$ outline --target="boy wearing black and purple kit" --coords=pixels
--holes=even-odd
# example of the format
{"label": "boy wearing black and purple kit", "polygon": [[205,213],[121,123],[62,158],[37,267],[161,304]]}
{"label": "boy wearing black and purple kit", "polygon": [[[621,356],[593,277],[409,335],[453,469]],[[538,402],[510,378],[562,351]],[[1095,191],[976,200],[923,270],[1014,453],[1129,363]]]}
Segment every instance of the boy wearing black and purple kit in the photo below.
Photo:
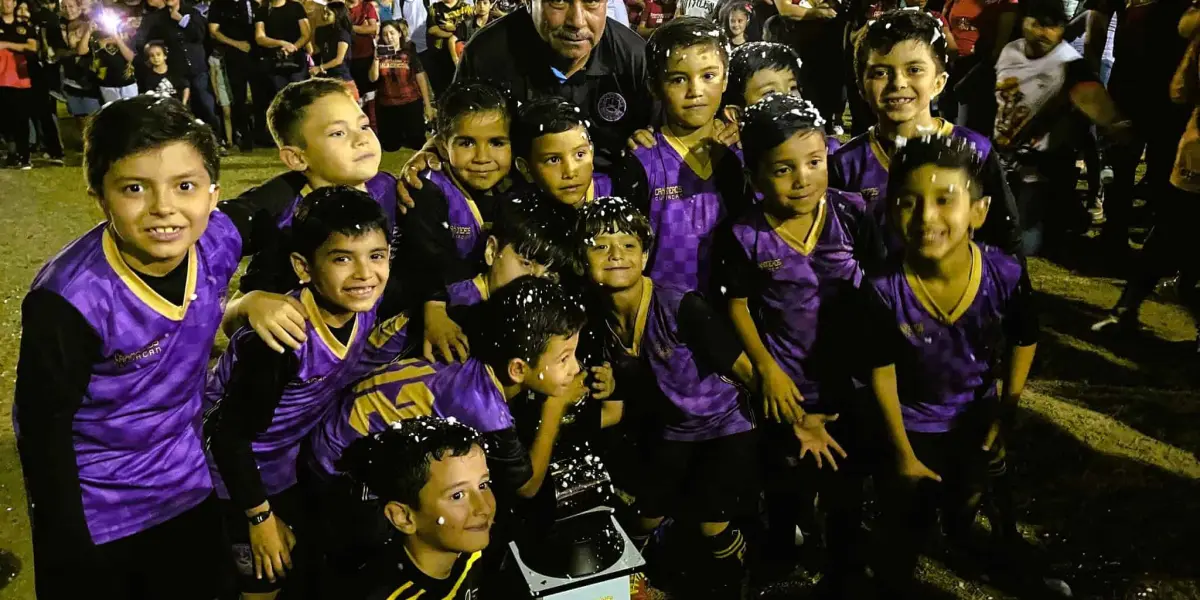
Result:
{"label": "boy wearing black and purple kit", "polygon": [[213,133],[176,100],[142,96],[110,103],[94,117],[85,135],[85,166],[89,194],[98,201],[107,219],[54,256],[36,277],[22,307],[23,332],[13,415],[33,526],[37,593],[40,598],[213,598],[217,593],[221,570],[220,518],[200,436],[201,403],[209,353],[222,318],[227,288],[242,256],[251,252],[263,232],[252,230],[251,223],[270,222],[274,215],[246,202],[217,203],[219,162]]}
{"label": "boy wearing black and purple kit", "polygon": [[594,145],[588,132],[589,123],[578,107],[564,99],[552,96],[533,100],[520,108],[512,125],[512,142],[516,169],[533,185],[555,199],[576,209],[598,197],[613,195],[613,181],[606,175],[594,171]]}
{"label": "boy wearing black and purple kit", "polygon": [[[389,231],[386,218],[372,196],[345,186],[323,187],[303,198],[290,227],[291,259],[301,287],[287,294],[302,304],[307,322],[305,341],[298,351],[275,353],[247,327],[235,333],[209,379],[206,399],[212,406],[205,418],[205,431],[209,446],[214,483],[221,498],[242,594],[270,595],[282,589],[285,577],[304,571],[314,555],[295,467],[301,444],[349,379],[352,369],[364,349],[389,272]],[[299,534],[301,547],[292,551]]]}
{"label": "boy wearing black and purple kit", "polygon": [[[981,165],[975,148],[964,139],[932,137],[908,140],[895,157],[890,174],[894,185],[887,199],[892,222],[904,244],[904,252],[864,284],[866,335],[875,336],[872,383],[894,451],[894,467],[879,480],[886,511],[884,533],[890,555],[876,567],[881,579],[897,595],[910,594],[919,543],[936,522],[937,508],[942,510],[942,528],[956,542],[968,535],[988,479],[988,467],[1003,450],[1004,434],[1018,404],[1036,349],[1038,323],[1029,286],[1020,260],[996,248],[971,241],[971,233],[985,221],[990,199],[983,194],[977,178]],[[1006,545],[1020,539],[1011,510],[1000,510],[1003,521],[993,524],[995,538]],[[995,503],[1011,503],[1010,490],[995,488],[1007,478],[992,480]]]}

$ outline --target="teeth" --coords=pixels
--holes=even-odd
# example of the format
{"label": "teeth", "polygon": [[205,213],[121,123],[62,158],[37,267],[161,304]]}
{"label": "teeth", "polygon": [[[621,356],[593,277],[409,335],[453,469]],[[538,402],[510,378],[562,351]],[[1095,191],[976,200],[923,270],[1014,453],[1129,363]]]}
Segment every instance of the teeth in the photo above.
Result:
{"label": "teeth", "polygon": [[178,227],[157,227],[151,229],[152,232],[157,233],[173,233],[177,232],[182,228]]}

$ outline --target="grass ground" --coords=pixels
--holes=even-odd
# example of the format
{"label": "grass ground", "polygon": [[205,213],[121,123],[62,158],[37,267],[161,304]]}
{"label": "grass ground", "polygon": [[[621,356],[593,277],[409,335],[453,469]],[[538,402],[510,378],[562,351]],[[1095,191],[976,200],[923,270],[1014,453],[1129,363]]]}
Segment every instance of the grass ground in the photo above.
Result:
{"label": "grass ground", "polygon": [[[1117,267],[1086,260],[1094,250],[1081,245],[1078,264],[1067,266],[1034,259],[1030,267],[1043,301],[1044,335],[1029,391],[1023,401],[1013,449],[1020,508],[1026,533],[1045,548],[1057,574],[1070,582],[1079,598],[1120,599],[1200,599],[1200,460],[1200,392],[1199,359],[1188,344],[1196,335],[1187,314],[1176,305],[1154,300],[1143,309],[1144,331],[1123,337],[1093,334],[1087,327],[1118,297]],[[0,551],[0,598],[33,599],[30,538],[20,468],[9,423],[20,333],[19,304],[38,267],[66,243],[102,219],[97,206],[87,198],[81,168],[40,168],[30,172],[0,171],[0,423]],[[279,171],[272,153],[260,150],[252,155],[235,155],[223,161],[223,195],[229,198]],[[951,597],[977,600],[1015,597],[993,588],[962,579],[933,560],[925,563],[925,580]],[[384,159],[384,168],[397,169],[404,158],[395,154]]]}

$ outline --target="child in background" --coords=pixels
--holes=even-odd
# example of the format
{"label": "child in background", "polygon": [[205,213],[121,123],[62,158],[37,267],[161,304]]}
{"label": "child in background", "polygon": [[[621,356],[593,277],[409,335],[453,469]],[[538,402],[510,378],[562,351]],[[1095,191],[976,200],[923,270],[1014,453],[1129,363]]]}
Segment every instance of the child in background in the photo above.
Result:
{"label": "child in background", "polygon": [[800,507],[811,508],[820,488],[820,509],[829,516],[825,530],[831,561],[822,584],[844,597],[853,598],[844,586],[864,581],[865,554],[861,554],[862,488],[870,469],[861,443],[847,443],[862,438],[862,412],[854,386],[851,354],[845,334],[857,317],[848,307],[863,276],[858,257],[875,247],[872,223],[860,196],[828,188],[823,118],[812,104],[791,95],[772,94],[746,109],[742,123],[742,136],[748,174],[763,200],[730,225],[718,247],[718,276],[729,300],[730,317],[762,383],[765,466],[774,473],[767,488],[768,556],[794,567],[794,541]]}
{"label": "child in background", "polygon": [[[488,231],[510,183],[508,177],[512,164],[512,152],[509,135],[510,119],[508,99],[498,89],[483,83],[467,82],[455,84],[440,100],[436,144],[441,160],[450,167],[441,171],[427,170],[420,175],[424,185],[413,193],[415,205],[405,217],[402,254],[410,264],[408,276],[414,289],[411,299],[414,306],[421,305],[426,331],[423,353],[432,362],[434,346],[454,346],[460,359],[466,357],[465,335],[445,316],[445,289],[448,285],[477,275]],[[443,354],[445,360],[455,360],[453,355]]]}
{"label": "child in background", "polygon": [[[879,479],[885,514],[883,531],[888,557],[875,566],[891,597],[914,597],[913,572],[921,543],[936,523],[940,507],[942,529],[957,543],[970,533],[994,455],[1003,454],[1004,440],[1024,387],[1036,348],[1038,324],[1031,291],[1020,260],[998,249],[971,241],[972,232],[985,222],[990,201],[978,181],[981,165],[976,147],[961,137],[925,137],[908,140],[898,151],[891,168],[892,187],[886,201],[906,250],[865,284],[864,335],[875,337],[872,382],[893,448],[894,470]],[[1008,544],[1021,540],[1014,520],[993,523],[994,538]],[[996,503],[1011,503],[1011,489],[992,489]]]}
{"label": "child in background", "polygon": [[482,29],[490,21],[492,4],[491,0],[476,0],[474,4],[474,12],[472,17],[461,21],[456,29],[452,47],[454,62],[458,64],[462,52],[466,45],[478,30]]}
{"label": "child in background", "polygon": [[[78,50],[80,54],[90,54],[92,58],[92,69],[98,77],[102,102],[107,103],[137,95],[138,90],[133,61],[136,53],[128,47],[125,32],[118,17],[113,13],[102,11],[101,16],[95,23],[89,23],[88,33],[81,38]],[[97,32],[101,37],[97,38]]]}
{"label": "child in background", "polygon": [[460,23],[474,17],[474,7],[465,0],[441,0],[430,4],[429,8],[427,36],[429,48],[437,50],[426,55],[430,59],[425,66],[429,70],[435,93],[441,95],[453,81],[458,54],[455,45],[457,39],[455,34]]}
{"label": "child in background", "polygon": [[328,77],[351,83],[346,85],[357,101],[358,92],[351,75],[348,55],[353,36],[353,32],[348,8],[344,2],[337,1],[326,4],[324,8],[324,24],[316,28],[313,41],[314,47],[314,65],[309,68],[311,77]]}
{"label": "child in background", "polygon": [[724,29],[730,44],[735,49],[746,44],[752,40],[748,39],[747,30],[751,19],[752,11],[750,3],[734,2],[726,4],[719,9],[717,21]]}
{"label": "child in background", "polygon": [[288,294],[303,306],[307,324],[305,343],[293,352],[277,353],[260,340],[249,327],[232,334],[228,348],[213,370],[205,394],[211,408],[205,417],[205,431],[210,451],[213,480],[222,502],[241,594],[272,598],[284,587],[284,578],[293,582],[292,589],[301,589],[315,559],[314,538],[308,538],[310,525],[297,479],[297,459],[302,441],[334,400],[365,346],[367,335],[374,326],[376,306],[388,278],[390,229],[380,207],[370,195],[344,186],[320,188],[304,198],[290,228],[291,259],[301,287]]}
{"label": "child in background", "polygon": [[[475,430],[456,421],[427,416],[396,422],[392,427],[350,444],[338,466],[375,497],[374,510],[383,515],[391,529],[399,533],[355,576],[346,600],[387,600],[401,590],[413,597],[465,599],[480,597],[480,563],[490,540],[490,530],[496,514],[496,503],[482,436]],[[487,554],[504,551],[502,547]]]}
{"label": "child in background", "polygon": [[164,43],[158,41],[154,41],[147,44],[146,51],[147,68],[138,82],[140,93],[175,98],[187,106],[190,94],[190,87],[187,79],[171,72],[167,59],[167,49]]}
{"label": "child in background", "polygon": [[403,147],[418,150],[425,144],[426,125],[434,123],[436,116],[435,101],[428,77],[418,57],[409,40],[409,24],[403,20],[384,22],[381,26],[380,41],[369,76],[372,81],[377,81],[376,114],[381,144],[385,152],[394,152]]}
{"label": "child in background", "polygon": [[578,208],[597,197],[611,195],[613,190],[612,181],[608,176],[594,171],[594,148],[588,129],[589,123],[582,115],[578,107],[559,97],[550,96],[536,99],[521,107],[512,126],[512,137],[516,169],[533,185],[556,200],[573,208]]}
{"label": "child in background", "polygon": [[667,516],[697,528],[713,564],[705,564],[692,593],[705,589],[704,598],[739,598],[746,541],[731,520],[753,514],[758,499],[754,423],[743,389],[733,381],[752,388],[758,387],[753,367],[734,333],[697,293],[642,276],[655,237],[645,216],[631,202],[607,196],[581,208],[579,236],[591,288],[601,300],[608,331],[603,334],[617,377],[619,398],[637,401],[648,422],[635,425],[649,430],[648,439],[639,439],[641,463],[630,479],[638,521],[629,532],[640,549],[645,549],[653,532]]}
{"label": "child in background", "polygon": [[946,39],[938,19],[918,11],[900,10],[885,13],[867,27],[855,47],[856,82],[879,122],[866,133],[853,138],[834,154],[831,161],[830,186],[836,189],[860,193],[867,202],[872,215],[880,224],[890,250],[898,250],[900,242],[884,224],[890,213],[882,200],[887,197],[888,168],[898,139],[934,134],[964,138],[974,144],[984,165],[981,180],[985,194],[994,199],[986,222],[976,233],[976,239],[1014,254],[1020,251],[1020,231],[1015,203],[998,159],[991,151],[991,143],[985,136],[932,116],[931,104],[946,87]]}
{"label": "child in background", "polygon": [[708,293],[712,236],[718,225],[731,214],[738,214],[746,202],[745,182],[740,158],[727,147],[714,141],[714,119],[720,108],[727,81],[728,48],[722,31],[705,18],[679,17],[655,31],[646,48],[647,66],[653,91],[663,104],[665,121],[661,130],[654,134],[655,146],[635,149],[615,178],[624,196],[635,203],[649,219],[659,244],[651,249],[648,275],[658,283],[670,283],[686,289]]}
{"label": "child in background", "polygon": [[[217,202],[219,165],[214,134],[176,100],[141,96],[109,104],[94,117],[84,135],[84,156],[89,196],[99,203],[107,220],[64,248],[37,275],[22,305],[22,336],[13,413],[32,523],[37,595],[46,598],[102,597],[109,598],[175,597],[208,600],[218,595],[224,554],[219,513],[198,430],[205,374],[229,283],[243,254],[252,253],[273,215],[248,201]],[[238,303],[254,328],[264,331],[280,326],[267,316],[279,307]]]}
{"label": "child in background", "polygon": [[677,0],[645,0],[645,7],[641,14],[640,20],[636,25],[636,32],[644,38],[649,38],[655,30],[675,17]]}

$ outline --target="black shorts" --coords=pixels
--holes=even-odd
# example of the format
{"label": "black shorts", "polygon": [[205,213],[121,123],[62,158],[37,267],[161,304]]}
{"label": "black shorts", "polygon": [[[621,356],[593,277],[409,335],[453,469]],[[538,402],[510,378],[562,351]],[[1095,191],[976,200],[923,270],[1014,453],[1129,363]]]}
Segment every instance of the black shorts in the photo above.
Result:
{"label": "black shorts", "polygon": [[[866,477],[877,470],[886,439],[886,433],[878,407],[869,388],[861,388],[847,393],[845,398],[824,408],[829,415],[836,405],[837,420],[827,423],[826,430],[846,453],[846,458],[835,455],[839,469],[836,473],[842,476]],[[813,479],[823,479],[835,473],[827,465],[818,470],[814,457],[808,456],[800,459],[800,444],[790,425],[777,423],[763,416],[759,416],[761,434],[762,463],[769,487],[784,486],[812,487]],[[761,400],[756,400],[757,405],[761,405]],[[823,411],[813,410],[817,414]]]}
{"label": "black shorts", "polygon": [[267,593],[282,589],[291,582],[301,590],[305,584],[304,577],[311,574],[314,560],[310,557],[315,550],[315,545],[308,540],[309,511],[299,485],[295,485],[268,498],[273,515],[288,525],[296,536],[297,542],[291,551],[292,567],[284,578],[277,577],[273,584],[264,576],[261,580],[255,577],[254,562],[249,536],[249,525],[244,509],[237,508],[231,501],[221,500],[226,535],[229,542],[228,554],[234,564],[238,591],[245,593]]}
{"label": "black shorts", "polygon": [[724,522],[755,513],[759,495],[758,458],[758,432],[753,430],[704,441],[683,441],[661,440],[648,446],[645,461],[635,492],[635,508],[642,517],[671,517],[688,522]]}

